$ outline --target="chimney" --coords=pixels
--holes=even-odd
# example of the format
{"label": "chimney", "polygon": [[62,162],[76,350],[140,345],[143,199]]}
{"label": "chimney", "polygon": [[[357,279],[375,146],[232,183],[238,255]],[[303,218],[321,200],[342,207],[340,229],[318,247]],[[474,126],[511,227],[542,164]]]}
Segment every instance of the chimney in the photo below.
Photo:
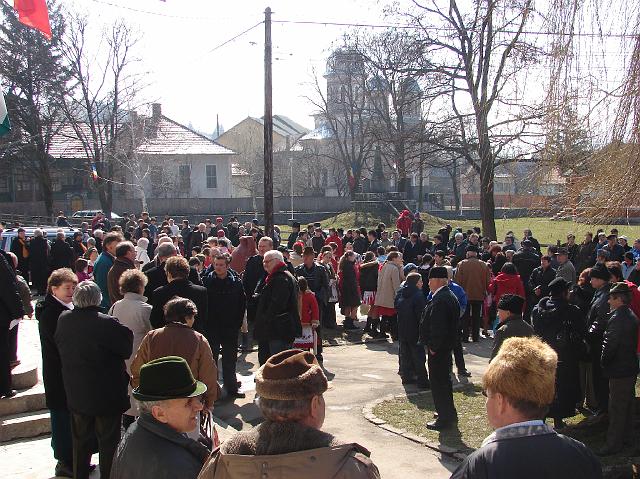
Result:
{"label": "chimney", "polygon": [[153,103],[152,106],[152,118],[155,122],[159,121],[161,116],[162,116],[162,108],[160,103]]}

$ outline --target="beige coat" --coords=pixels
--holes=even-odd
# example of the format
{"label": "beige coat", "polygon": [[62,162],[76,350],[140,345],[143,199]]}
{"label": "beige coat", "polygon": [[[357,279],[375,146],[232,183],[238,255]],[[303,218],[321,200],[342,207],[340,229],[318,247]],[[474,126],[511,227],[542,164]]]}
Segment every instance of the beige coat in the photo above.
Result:
{"label": "beige coat", "polygon": [[218,374],[217,366],[213,359],[212,351],[208,342],[204,336],[185,324],[169,323],[163,328],[149,331],[142,341],[131,365],[131,384],[134,388],[139,385],[140,367],[151,360],[167,356],[178,356],[184,358],[188,363],[195,379],[204,382],[208,388],[205,394],[205,407],[211,409],[215,401],[219,396],[219,387],[217,382]]}
{"label": "beige coat", "polygon": [[483,301],[489,286],[491,271],[487,264],[475,257],[462,260],[457,266],[455,277],[455,282],[463,288],[469,301]]}
{"label": "beige coat", "polygon": [[239,433],[223,443],[220,449],[214,451],[198,477],[202,479],[267,479],[271,478],[284,479],[380,479],[378,469],[369,457],[369,452],[364,448],[356,444],[342,444],[332,435],[294,423],[265,421],[254,429]]}
{"label": "beige coat", "polygon": [[402,270],[402,266],[389,261],[386,261],[378,273],[378,279],[375,305],[390,308],[394,308],[394,303],[395,295],[401,284],[404,279],[404,275]]}

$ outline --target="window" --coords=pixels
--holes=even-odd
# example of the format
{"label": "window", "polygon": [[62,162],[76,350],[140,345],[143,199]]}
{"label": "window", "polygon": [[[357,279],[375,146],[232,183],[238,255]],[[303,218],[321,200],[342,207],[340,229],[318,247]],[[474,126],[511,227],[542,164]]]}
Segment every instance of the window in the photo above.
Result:
{"label": "window", "polygon": [[206,187],[212,189],[217,188],[217,178],[216,165],[206,165]]}
{"label": "window", "polygon": [[[179,189],[182,191],[189,191],[191,187],[190,183],[190,179],[191,169],[190,165],[179,165],[178,173],[179,185]],[[214,171],[214,178],[215,176],[215,169]],[[208,169],[207,171],[207,177],[208,175]]]}

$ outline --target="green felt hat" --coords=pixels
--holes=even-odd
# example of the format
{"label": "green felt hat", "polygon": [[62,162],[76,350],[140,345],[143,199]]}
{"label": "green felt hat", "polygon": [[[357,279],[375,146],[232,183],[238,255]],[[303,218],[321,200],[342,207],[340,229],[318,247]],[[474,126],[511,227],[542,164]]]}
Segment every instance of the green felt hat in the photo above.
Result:
{"label": "green felt hat", "polygon": [[140,401],[158,401],[171,399],[195,397],[204,394],[207,390],[207,386],[202,382],[195,380],[188,364],[185,359],[177,356],[168,356],[153,360],[143,365],[140,370],[140,379],[139,386],[132,391],[133,397]]}

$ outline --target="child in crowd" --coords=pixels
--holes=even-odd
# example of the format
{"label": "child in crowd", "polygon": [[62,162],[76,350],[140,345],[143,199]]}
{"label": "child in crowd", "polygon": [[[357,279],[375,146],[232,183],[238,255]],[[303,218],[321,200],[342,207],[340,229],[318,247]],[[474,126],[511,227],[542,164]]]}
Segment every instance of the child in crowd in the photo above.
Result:
{"label": "child in crowd", "polygon": [[83,258],[78,258],[75,263],[75,269],[76,275],[78,279],[78,283],[87,280],[93,280],[92,274],[88,272],[88,268],[89,264],[88,260]]}

